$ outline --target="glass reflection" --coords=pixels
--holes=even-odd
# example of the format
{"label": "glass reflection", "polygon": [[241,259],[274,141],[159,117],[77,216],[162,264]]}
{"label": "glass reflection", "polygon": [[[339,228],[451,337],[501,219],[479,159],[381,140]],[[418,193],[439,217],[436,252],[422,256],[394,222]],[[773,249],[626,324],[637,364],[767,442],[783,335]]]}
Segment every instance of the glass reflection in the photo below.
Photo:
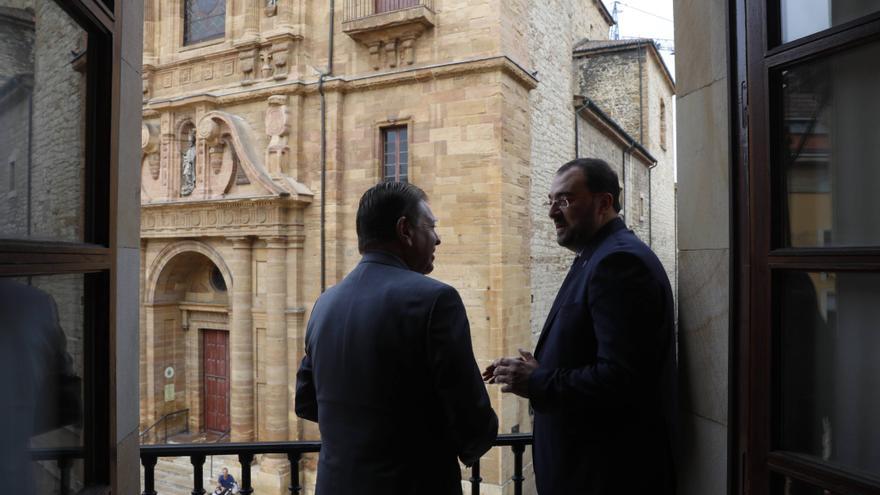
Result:
{"label": "glass reflection", "polygon": [[796,479],[787,476],[777,475],[773,475],[771,495],[837,495],[832,492],[806,483]]}
{"label": "glass reflection", "polygon": [[83,309],[84,275],[60,275],[18,279],[0,278],[0,362],[0,439],[0,466],[4,487],[9,493],[38,494],[62,493],[62,479],[68,479],[67,493],[74,493],[82,488],[83,474],[82,450],[83,442]]}
{"label": "glass reflection", "polygon": [[84,115],[86,88],[86,32],[77,24],[53,1],[15,0],[0,0],[0,238],[31,238],[73,241],[83,241],[84,179]]}
{"label": "glass reflection", "polygon": [[876,116],[880,110],[880,101],[874,94],[880,82],[880,66],[875,62],[880,56],[880,44],[874,43],[856,49],[796,66],[782,72],[780,79],[782,95],[782,141],[779,151],[786,200],[780,206],[783,210],[782,245],[796,247],[850,246],[880,246],[880,196],[876,192],[880,184],[880,141],[876,135]]}
{"label": "glass reflection", "polygon": [[789,42],[856,19],[860,17],[880,10],[880,3],[875,0],[781,0],[780,5],[782,43]]}
{"label": "glass reflection", "polygon": [[880,273],[848,273],[787,272],[782,279],[781,328],[776,337],[777,355],[776,447],[783,450],[800,452],[852,470],[876,476],[880,475],[880,424],[875,419],[880,416],[880,361],[876,357],[880,352]]}

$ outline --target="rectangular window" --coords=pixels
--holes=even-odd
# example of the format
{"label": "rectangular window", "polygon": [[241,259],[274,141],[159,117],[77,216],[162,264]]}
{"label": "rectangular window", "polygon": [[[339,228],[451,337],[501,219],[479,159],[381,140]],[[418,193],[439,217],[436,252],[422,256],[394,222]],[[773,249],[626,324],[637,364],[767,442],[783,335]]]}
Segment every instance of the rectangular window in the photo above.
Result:
{"label": "rectangular window", "polygon": [[184,45],[194,44],[224,37],[225,31],[225,16],[226,0],[184,0]]}
{"label": "rectangular window", "polygon": [[394,181],[408,182],[408,126],[396,126],[394,127],[387,127],[382,129],[382,160],[383,180],[387,182]]}
{"label": "rectangular window", "polygon": [[[880,43],[874,42],[851,50],[812,60],[780,70],[775,77],[774,85],[781,99],[776,117],[784,145],[778,149],[777,161],[780,166],[771,170],[783,176],[777,179],[777,187],[784,188],[778,205],[782,230],[777,245],[783,247],[863,246],[880,246],[880,195],[875,194],[880,184],[880,168],[873,166],[880,157],[880,145],[877,140],[875,118],[880,112],[880,101],[874,95],[880,82],[880,69],[874,61],[880,57]],[[829,235],[817,244],[816,230],[828,231]]]}
{"label": "rectangular window", "polygon": [[775,449],[802,454],[854,471],[876,476],[880,471],[877,454],[880,450],[880,423],[875,420],[880,414],[880,370],[876,357],[880,352],[880,335],[875,327],[880,320],[880,274],[852,272],[810,272],[791,270],[779,276],[778,295],[779,327],[773,342],[779,365],[775,368],[777,392],[774,435]]}
{"label": "rectangular window", "polygon": [[854,20],[877,11],[880,7],[877,2],[858,0],[780,0],[781,42],[789,42]]}

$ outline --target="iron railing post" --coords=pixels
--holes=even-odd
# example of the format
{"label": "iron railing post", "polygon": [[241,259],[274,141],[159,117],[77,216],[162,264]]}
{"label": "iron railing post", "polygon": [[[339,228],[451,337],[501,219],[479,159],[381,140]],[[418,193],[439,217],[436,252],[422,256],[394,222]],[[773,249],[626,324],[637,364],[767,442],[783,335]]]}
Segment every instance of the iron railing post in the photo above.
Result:
{"label": "iron railing post", "polygon": [[141,454],[141,462],[144,468],[144,490],[142,495],[156,495],[154,478],[155,468],[157,461],[157,457],[155,456]]}
{"label": "iron railing post", "polygon": [[480,473],[480,460],[478,459],[471,468],[471,477],[469,481],[471,482],[471,491],[472,495],[480,495],[480,484],[482,480]]}
{"label": "iron railing post", "polygon": [[191,456],[191,462],[194,468],[194,487],[191,495],[204,495],[206,492],[204,488],[203,466],[205,461],[206,456],[203,454],[195,454]]}
{"label": "iron railing post", "polygon": [[68,457],[61,457],[56,461],[60,472],[60,488],[59,495],[68,495],[70,492],[70,472],[72,464],[72,459]]}
{"label": "iron railing post", "polygon": [[299,462],[302,455],[298,452],[288,452],[288,457],[290,465],[291,481],[289,488],[290,495],[297,495],[301,492],[302,488],[300,485],[299,474]]}
{"label": "iron railing post", "polygon": [[239,461],[241,465],[241,474],[242,482],[239,494],[244,495],[251,495],[253,492],[251,477],[251,468],[254,457],[254,454],[239,454]]}
{"label": "iron railing post", "polygon": [[524,478],[522,470],[523,466],[523,455],[525,448],[525,444],[519,443],[511,446],[514,453],[514,474],[513,478],[514,484],[514,495],[522,495]]}

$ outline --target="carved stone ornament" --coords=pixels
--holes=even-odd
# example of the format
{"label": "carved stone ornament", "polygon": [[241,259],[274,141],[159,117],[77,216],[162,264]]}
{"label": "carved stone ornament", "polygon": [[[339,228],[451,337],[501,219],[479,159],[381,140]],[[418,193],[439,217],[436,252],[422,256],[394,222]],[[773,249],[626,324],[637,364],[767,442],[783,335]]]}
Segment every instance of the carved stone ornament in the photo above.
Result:
{"label": "carved stone ornament", "polygon": [[287,96],[283,95],[274,95],[269,97],[268,102],[265,119],[266,131],[271,137],[271,141],[277,141],[279,136],[285,136],[289,133],[289,128],[287,102]]}
{"label": "carved stone ornament", "polygon": [[286,95],[274,95],[268,98],[268,106],[265,116],[265,128],[270,140],[267,150],[266,162],[270,175],[275,176],[281,175],[286,169],[289,155],[288,137],[289,131],[289,119]]}
{"label": "carved stone ornament", "polygon": [[160,172],[159,150],[158,139],[158,133],[154,126],[144,123],[142,127],[141,143],[143,155],[146,159],[150,174],[153,180],[158,180]]}
{"label": "carved stone ornament", "polygon": [[223,164],[224,145],[222,142],[217,144],[210,147],[208,151],[209,157],[209,163],[212,171],[214,175],[218,175],[221,171]]}

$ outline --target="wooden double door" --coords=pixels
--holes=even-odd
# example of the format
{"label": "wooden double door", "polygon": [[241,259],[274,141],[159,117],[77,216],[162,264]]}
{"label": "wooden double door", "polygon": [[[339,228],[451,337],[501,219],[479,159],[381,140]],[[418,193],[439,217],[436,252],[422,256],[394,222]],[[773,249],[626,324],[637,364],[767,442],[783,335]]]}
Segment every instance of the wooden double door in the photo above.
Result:
{"label": "wooden double door", "polygon": [[230,384],[229,361],[229,339],[227,331],[203,329],[202,334],[203,364],[203,383],[202,387],[204,403],[204,423],[206,431],[224,433],[230,430]]}

